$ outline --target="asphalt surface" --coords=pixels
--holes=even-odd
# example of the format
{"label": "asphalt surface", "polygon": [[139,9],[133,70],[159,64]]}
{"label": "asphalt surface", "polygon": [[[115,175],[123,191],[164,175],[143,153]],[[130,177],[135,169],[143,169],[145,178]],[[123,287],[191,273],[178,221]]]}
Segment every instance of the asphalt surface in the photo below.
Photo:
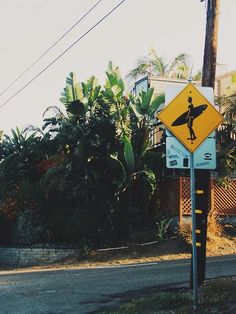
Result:
{"label": "asphalt surface", "polygon": [[[190,264],[190,260],[181,260],[165,261],[154,263],[114,267],[105,267],[85,269],[69,269],[59,270],[37,271],[28,272],[0,271],[0,314],[49,314],[94,313],[98,310],[108,306],[112,306],[126,299],[142,295],[159,290],[162,288],[189,282]],[[225,276],[236,275],[236,256],[226,256],[224,257],[208,258],[207,263],[207,278]]]}

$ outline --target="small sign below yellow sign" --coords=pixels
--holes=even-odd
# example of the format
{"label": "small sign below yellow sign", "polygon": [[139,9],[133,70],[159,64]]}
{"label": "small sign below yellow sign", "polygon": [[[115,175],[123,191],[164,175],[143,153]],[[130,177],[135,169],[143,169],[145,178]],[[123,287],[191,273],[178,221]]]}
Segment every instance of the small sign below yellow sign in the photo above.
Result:
{"label": "small sign below yellow sign", "polygon": [[191,152],[194,152],[197,148],[208,136],[223,120],[222,116],[215,108],[200,92],[193,84],[189,84],[160,112],[157,117],[173,134],[177,138],[181,141],[184,146]]}

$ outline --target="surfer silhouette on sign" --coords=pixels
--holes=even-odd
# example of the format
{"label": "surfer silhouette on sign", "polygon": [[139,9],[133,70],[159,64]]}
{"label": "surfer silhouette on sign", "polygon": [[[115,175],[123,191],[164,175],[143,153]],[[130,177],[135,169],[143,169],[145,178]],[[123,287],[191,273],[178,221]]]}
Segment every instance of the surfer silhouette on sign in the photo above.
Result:
{"label": "surfer silhouette on sign", "polygon": [[195,119],[202,115],[205,110],[206,110],[208,106],[207,104],[197,105],[199,106],[194,106],[192,102],[192,98],[190,95],[188,98],[188,110],[183,113],[172,122],[171,126],[176,127],[186,124],[189,130],[190,137],[186,139],[193,141],[190,143],[194,143],[192,142],[197,139],[193,129],[193,123]]}
{"label": "surfer silhouette on sign", "polygon": [[192,97],[189,97],[188,99],[189,107],[188,105],[187,121],[187,127],[189,128],[190,138],[187,139],[191,140],[195,140],[197,138],[194,132],[193,127],[193,122],[195,118],[194,115],[194,107],[192,101]]}

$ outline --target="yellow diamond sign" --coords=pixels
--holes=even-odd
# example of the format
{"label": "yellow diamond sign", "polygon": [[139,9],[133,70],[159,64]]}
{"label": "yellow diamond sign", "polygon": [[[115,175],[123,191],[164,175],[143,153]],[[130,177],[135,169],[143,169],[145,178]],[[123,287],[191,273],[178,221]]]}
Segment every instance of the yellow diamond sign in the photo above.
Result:
{"label": "yellow diamond sign", "polygon": [[200,92],[193,84],[189,84],[160,112],[157,118],[172,132],[175,137],[179,139],[190,152],[194,152],[197,148],[222,121],[223,117],[215,108]]}

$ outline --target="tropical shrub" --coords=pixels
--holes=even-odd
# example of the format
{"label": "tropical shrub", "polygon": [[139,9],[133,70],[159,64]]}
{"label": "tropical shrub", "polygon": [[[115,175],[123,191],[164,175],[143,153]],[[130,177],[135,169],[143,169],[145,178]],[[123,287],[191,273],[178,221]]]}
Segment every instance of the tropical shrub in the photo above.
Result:
{"label": "tropical shrub", "polygon": [[172,219],[167,217],[161,217],[161,218],[157,220],[156,224],[157,228],[156,236],[158,240],[163,240],[167,239],[170,233],[170,225],[172,221]]}
{"label": "tropical shrub", "polygon": [[[33,132],[31,135],[27,134],[27,130],[23,132],[18,129],[12,131],[12,137],[5,135],[2,139],[0,146],[0,195],[1,197],[0,212],[6,219],[10,229],[14,229],[14,234],[12,237],[12,241],[10,241],[9,237],[5,237],[7,242],[18,242],[18,230],[17,228],[19,217],[27,210],[33,211],[31,217],[37,211],[42,210],[42,205],[44,197],[43,192],[39,184],[39,180],[41,175],[38,165],[50,154],[50,150],[46,149],[48,144],[44,145],[47,141],[41,133]],[[21,234],[24,228],[29,228],[29,219],[25,224],[21,223]],[[38,225],[43,225],[37,218]],[[34,228],[38,227],[34,222]],[[25,239],[26,244],[29,242]],[[38,237],[35,241],[39,241]]]}
{"label": "tropical shrub", "polygon": [[[44,225],[30,242],[34,242],[41,237],[41,241],[50,241],[54,243],[69,243],[94,247],[99,246],[106,246],[126,240],[133,231],[145,227],[155,222],[151,219],[149,206],[157,187],[157,180],[156,163],[161,158],[150,145],[150,132],[153,126],[150,122],[161,101],[153,96],[153,89],[142,93],[137,97],[125,93],[124,83],[117,68],[110,63],[106,73],[107,79],[104,87],[101,87],[95,77],[91,77],[87,82],[81,83],[77,82],[75,75],[71,72],[66,81],[66,86],[62,93],[61,101],[65,106],[66,114],[53,108],[56,115],[45,117],[43,130],[28,137],[18,131],[13,133],[13,138],[7,137],[1,147],[0,177],[2,181],[8,196],[14,200],[16,216],[22,223],[31,219],[34,227],[35,216],[39,217],[39,225]],[[32,192],[25,194],[19,189],[25,179],[37,185],[40,191],[36,194]],[[13,168],[16,175],[9,175]],[[28,214],[29,209],[36,214]],[[15,196],[16,186],[19,193]],[[20,140],[24,145],[18,145]]]}
{"label": "tropical shrub", "polygon": [[221,129],[216,133],[217,137],[216,136],[217,141],[218,151],[219,151],[218,156],[219,163],[218,170],[222,177],[219,181],[220,185],[228,187],[230,182],[230,175],[236,171],[236,147],[235,143],[236,121],[236,95],[234,90],[234,93],[230,93],[221,97],[218,97],[216,100],[217,105],[221,108],[222,115],[224,116],[224,122]]}

